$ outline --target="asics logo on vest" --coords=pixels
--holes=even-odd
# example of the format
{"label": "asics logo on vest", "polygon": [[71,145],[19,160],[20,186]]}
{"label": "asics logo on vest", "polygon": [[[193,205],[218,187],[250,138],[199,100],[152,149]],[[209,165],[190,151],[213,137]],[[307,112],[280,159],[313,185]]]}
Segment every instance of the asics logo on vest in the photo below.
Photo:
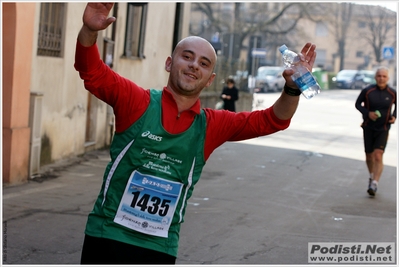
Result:
{"label": "asics logo on vest", "polygon": [[146,131],[144,132],[143,132],[141,136],[143,137],[147,137],[152,140],[154,140],[158,142],[161,142],[162,141],[162,137],[160,136],[154,135],[149,132],[151,131]]}

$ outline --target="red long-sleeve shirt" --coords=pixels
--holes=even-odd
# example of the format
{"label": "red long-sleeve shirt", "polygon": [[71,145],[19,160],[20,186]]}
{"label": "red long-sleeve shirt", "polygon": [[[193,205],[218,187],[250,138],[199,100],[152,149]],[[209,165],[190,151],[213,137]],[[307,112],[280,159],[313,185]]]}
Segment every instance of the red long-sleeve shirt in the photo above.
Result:
{"label": "red long-sleeve shirt", "polygon": [[[150,101],[150,97],[149,90],[138,86],[133,82],[121,76],[109,68],[100,58],[97,45],[89,47],[84,47],[77,40],[75,59],[75,69],[79,72],[80,76],[84,81],[85,88],[95,96],[113,107],[116,123],[115,128],[116,132],[122,132],[129,128],[145,111]],[[274,114],[272,106],[270,108],[260,111],[234,113],[224,110],[214,110],[209,108],[205,108],[207,123],[206,135],[204,151],[206,161],[212,152],[226,141],[239,141],[270,134],[287,128],[290,124],[290,120],[281,120]],[[164,86],[162,98],[162,124],[165,129],[172,134],[177,134],[187,129],[192,123],[195,116],[200,113],[201,106],[199,100],[188,110],[184,111],[179,114],[177,105],[171,92]],[[151,79],[151,74],[148,74],[148,79]]]}

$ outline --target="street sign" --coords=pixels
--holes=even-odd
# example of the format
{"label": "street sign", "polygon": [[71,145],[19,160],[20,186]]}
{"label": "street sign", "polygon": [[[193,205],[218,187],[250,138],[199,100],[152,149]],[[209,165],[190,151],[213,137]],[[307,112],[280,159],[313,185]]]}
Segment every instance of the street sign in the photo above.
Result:
{"label": "street sign", "polygon": [[394,57],[394,47],[383,47],[382,55],[383,59],[393,59]]}
{"label": "street sign", "polygon": [[266,54],[266,49],[262,49],[258,48],[259,49],[254,48],[251,53],[252,55],[252,57],[265,57],[267,53]]}

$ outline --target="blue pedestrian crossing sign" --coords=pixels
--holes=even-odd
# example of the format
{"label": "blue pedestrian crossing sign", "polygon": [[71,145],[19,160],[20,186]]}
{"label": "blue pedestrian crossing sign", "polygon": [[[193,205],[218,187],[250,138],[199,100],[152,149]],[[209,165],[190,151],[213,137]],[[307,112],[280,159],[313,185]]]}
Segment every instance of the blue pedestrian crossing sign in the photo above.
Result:
{"label": "blue pedestrian crossing sign", "polygon": [[383,59],[393,59],[394,57],[394,47],[383,47],[382,55]]}

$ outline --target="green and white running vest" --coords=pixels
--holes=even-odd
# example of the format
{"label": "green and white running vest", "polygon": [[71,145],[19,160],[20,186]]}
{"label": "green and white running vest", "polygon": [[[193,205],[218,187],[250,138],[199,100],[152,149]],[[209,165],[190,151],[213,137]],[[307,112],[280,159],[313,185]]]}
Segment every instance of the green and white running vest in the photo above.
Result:
{"label": "green and white running vest", "polygon": [[206,117],[203,110],[196,117],[190,128],[179,134],[170,134],[163,127],[161,121],[161,101],[162,91],[151,89],[151,98],[149,106],[143,115],[127,130],[122,133],[115,134],[110,150],[111,160],[106,169],[101,190],[93,209],[89,215],[85,233],[91,236],[111,239],[177,256],[180,226],[183,220],[188,200],[192,194],[194,186],[198,181],[204,165],[204,145],[206,126]]}

